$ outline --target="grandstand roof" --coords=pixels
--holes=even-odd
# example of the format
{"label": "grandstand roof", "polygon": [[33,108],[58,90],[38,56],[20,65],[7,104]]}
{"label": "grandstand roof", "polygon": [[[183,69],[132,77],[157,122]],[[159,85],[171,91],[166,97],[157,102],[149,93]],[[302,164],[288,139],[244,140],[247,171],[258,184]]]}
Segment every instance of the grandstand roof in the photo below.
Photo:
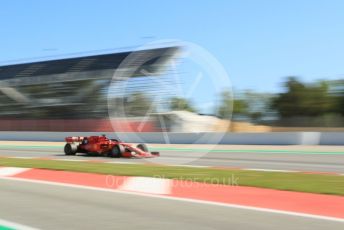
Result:
{"label": "grandstand roof", "polygon": [[[125,58],[134,53],[143,58],[141,59],[150,60],[142,65],[150,67],[150,72],[159,71],[160,64],[169,58],[164,58],[164,57],[173,55],[178,49],[178,47],[165,47],[163,48],[156,48],[154,49],[115,53],[95,55],[79,57],[60,59],[17,64],[7,65],[0,66],[0,80],[3,80],[15,78],[20,78],[34,76],[48,75],[66,73],[71,73],[88,71],[112,69],[117,69]],[[135,65],[135,62],[130,64]]]}

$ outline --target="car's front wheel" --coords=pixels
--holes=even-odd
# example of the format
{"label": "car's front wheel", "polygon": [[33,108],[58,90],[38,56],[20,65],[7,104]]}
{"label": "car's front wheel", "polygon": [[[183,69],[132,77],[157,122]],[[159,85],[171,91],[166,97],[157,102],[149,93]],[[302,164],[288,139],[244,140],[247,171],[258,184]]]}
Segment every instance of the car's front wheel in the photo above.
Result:
{"label": "car's front wheel", "polygon": [[140,143],[142,144],[138,144],[137,147],[138,148],[143,151],[146,152],[148,152],[148,148],[146,144]]}

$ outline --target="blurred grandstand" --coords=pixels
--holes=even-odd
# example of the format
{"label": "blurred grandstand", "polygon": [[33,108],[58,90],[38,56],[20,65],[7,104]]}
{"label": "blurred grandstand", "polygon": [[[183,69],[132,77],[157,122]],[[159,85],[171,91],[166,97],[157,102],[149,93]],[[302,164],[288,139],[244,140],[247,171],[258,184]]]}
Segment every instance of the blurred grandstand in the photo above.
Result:
{"label": "blurred grandstand", "polygon": [[[114,131],[108,118],[107,101],[107,93],[115,71],[130,72],[129,78],[144,78],[143,70],[155,76],[161,75],[166,69],[166,64],[178,54],[179,47],[165,47],[154,49],[76,57],[54,60],[49,60],[0,66],[0,131],[16,131]],[[123,121],[119,118],[117,122],[126,122],[131,131],[135,130],[137,125],[141,124],[140,131],[152,131],[156,130],[155,124],[148,119],[144,125],[134,119],[127,119]],[[136,58],[149,61],[143,63],[139,61],[131,63],[122,68],[121,64],[128,56],[134,54]],[[154,85],[146,86],[144,80],[137,87],[144,89],[154,90]]]}
{"label": "blurred grandstand", "polygon": [[[230,92],[225,90],[220,95],[206,98],[217,104],[214,112],[203,114],[189,98],[185,98],[177,90],[182,82],[173,76],[177,70],[170,67],[180,62],[182,46],[170,46],[142,50],[101,54],[14,64],[0,66],[0,131],[45,131],[144,132],[162,131],[175,132],[274,132],[297,131],[344,131],[344,80],[305,82],[296,77],[288,77],[283,84],[283,91],[279,94],[244,91],[236,92],[234,100]],[[181,79],[191,79],[191,75],[187,72]]]}

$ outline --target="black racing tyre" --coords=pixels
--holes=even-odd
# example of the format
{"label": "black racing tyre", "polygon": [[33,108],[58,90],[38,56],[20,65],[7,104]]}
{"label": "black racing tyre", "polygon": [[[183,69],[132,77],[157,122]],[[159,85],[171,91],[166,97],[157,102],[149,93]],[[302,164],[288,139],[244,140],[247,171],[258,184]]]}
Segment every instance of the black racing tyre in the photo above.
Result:
{"label": "black racing tyre", "polygon": [[143,144],[138,144],[137,147],[138,148],[143,151],[146,152],[148,152],[148,148],[147,145],[142,143]]}
{"label": "black racing tyre", "polygon": [[64,148],[65,155],[75,155],[77,152],[78,147],[77,145],[72,143],[73,144],[67,143]]}
{"label": "black racing tyre", "polygon": [[122,156],[122,155],[125,151],[125,149],[123,145],[115,145],[111,151],[110,151],[108,155],[110,156],[108,157],[111,157],[118,158]]}

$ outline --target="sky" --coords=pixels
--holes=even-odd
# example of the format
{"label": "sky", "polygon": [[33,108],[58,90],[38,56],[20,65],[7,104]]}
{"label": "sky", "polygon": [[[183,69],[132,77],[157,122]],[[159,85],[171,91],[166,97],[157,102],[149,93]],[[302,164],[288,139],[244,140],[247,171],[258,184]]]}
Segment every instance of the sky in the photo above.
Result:
{"label": "sky", "polygon": [[280,92],[283,80],[288,76],[300,76],[305,82],[320,79],[338,79],[344,77],[344,0],[290,0],[286,1],[250,0],[136,0],[109,1],[103,0],[50,0],[0,0],[0,64],[12,60],[26,59],[38,57],[61,55],[88,51],[136,47],[155,40],[174,39],[195,43],[210,52],[224,67],[229,75],[235,89],[249,89],[261,92]]}

